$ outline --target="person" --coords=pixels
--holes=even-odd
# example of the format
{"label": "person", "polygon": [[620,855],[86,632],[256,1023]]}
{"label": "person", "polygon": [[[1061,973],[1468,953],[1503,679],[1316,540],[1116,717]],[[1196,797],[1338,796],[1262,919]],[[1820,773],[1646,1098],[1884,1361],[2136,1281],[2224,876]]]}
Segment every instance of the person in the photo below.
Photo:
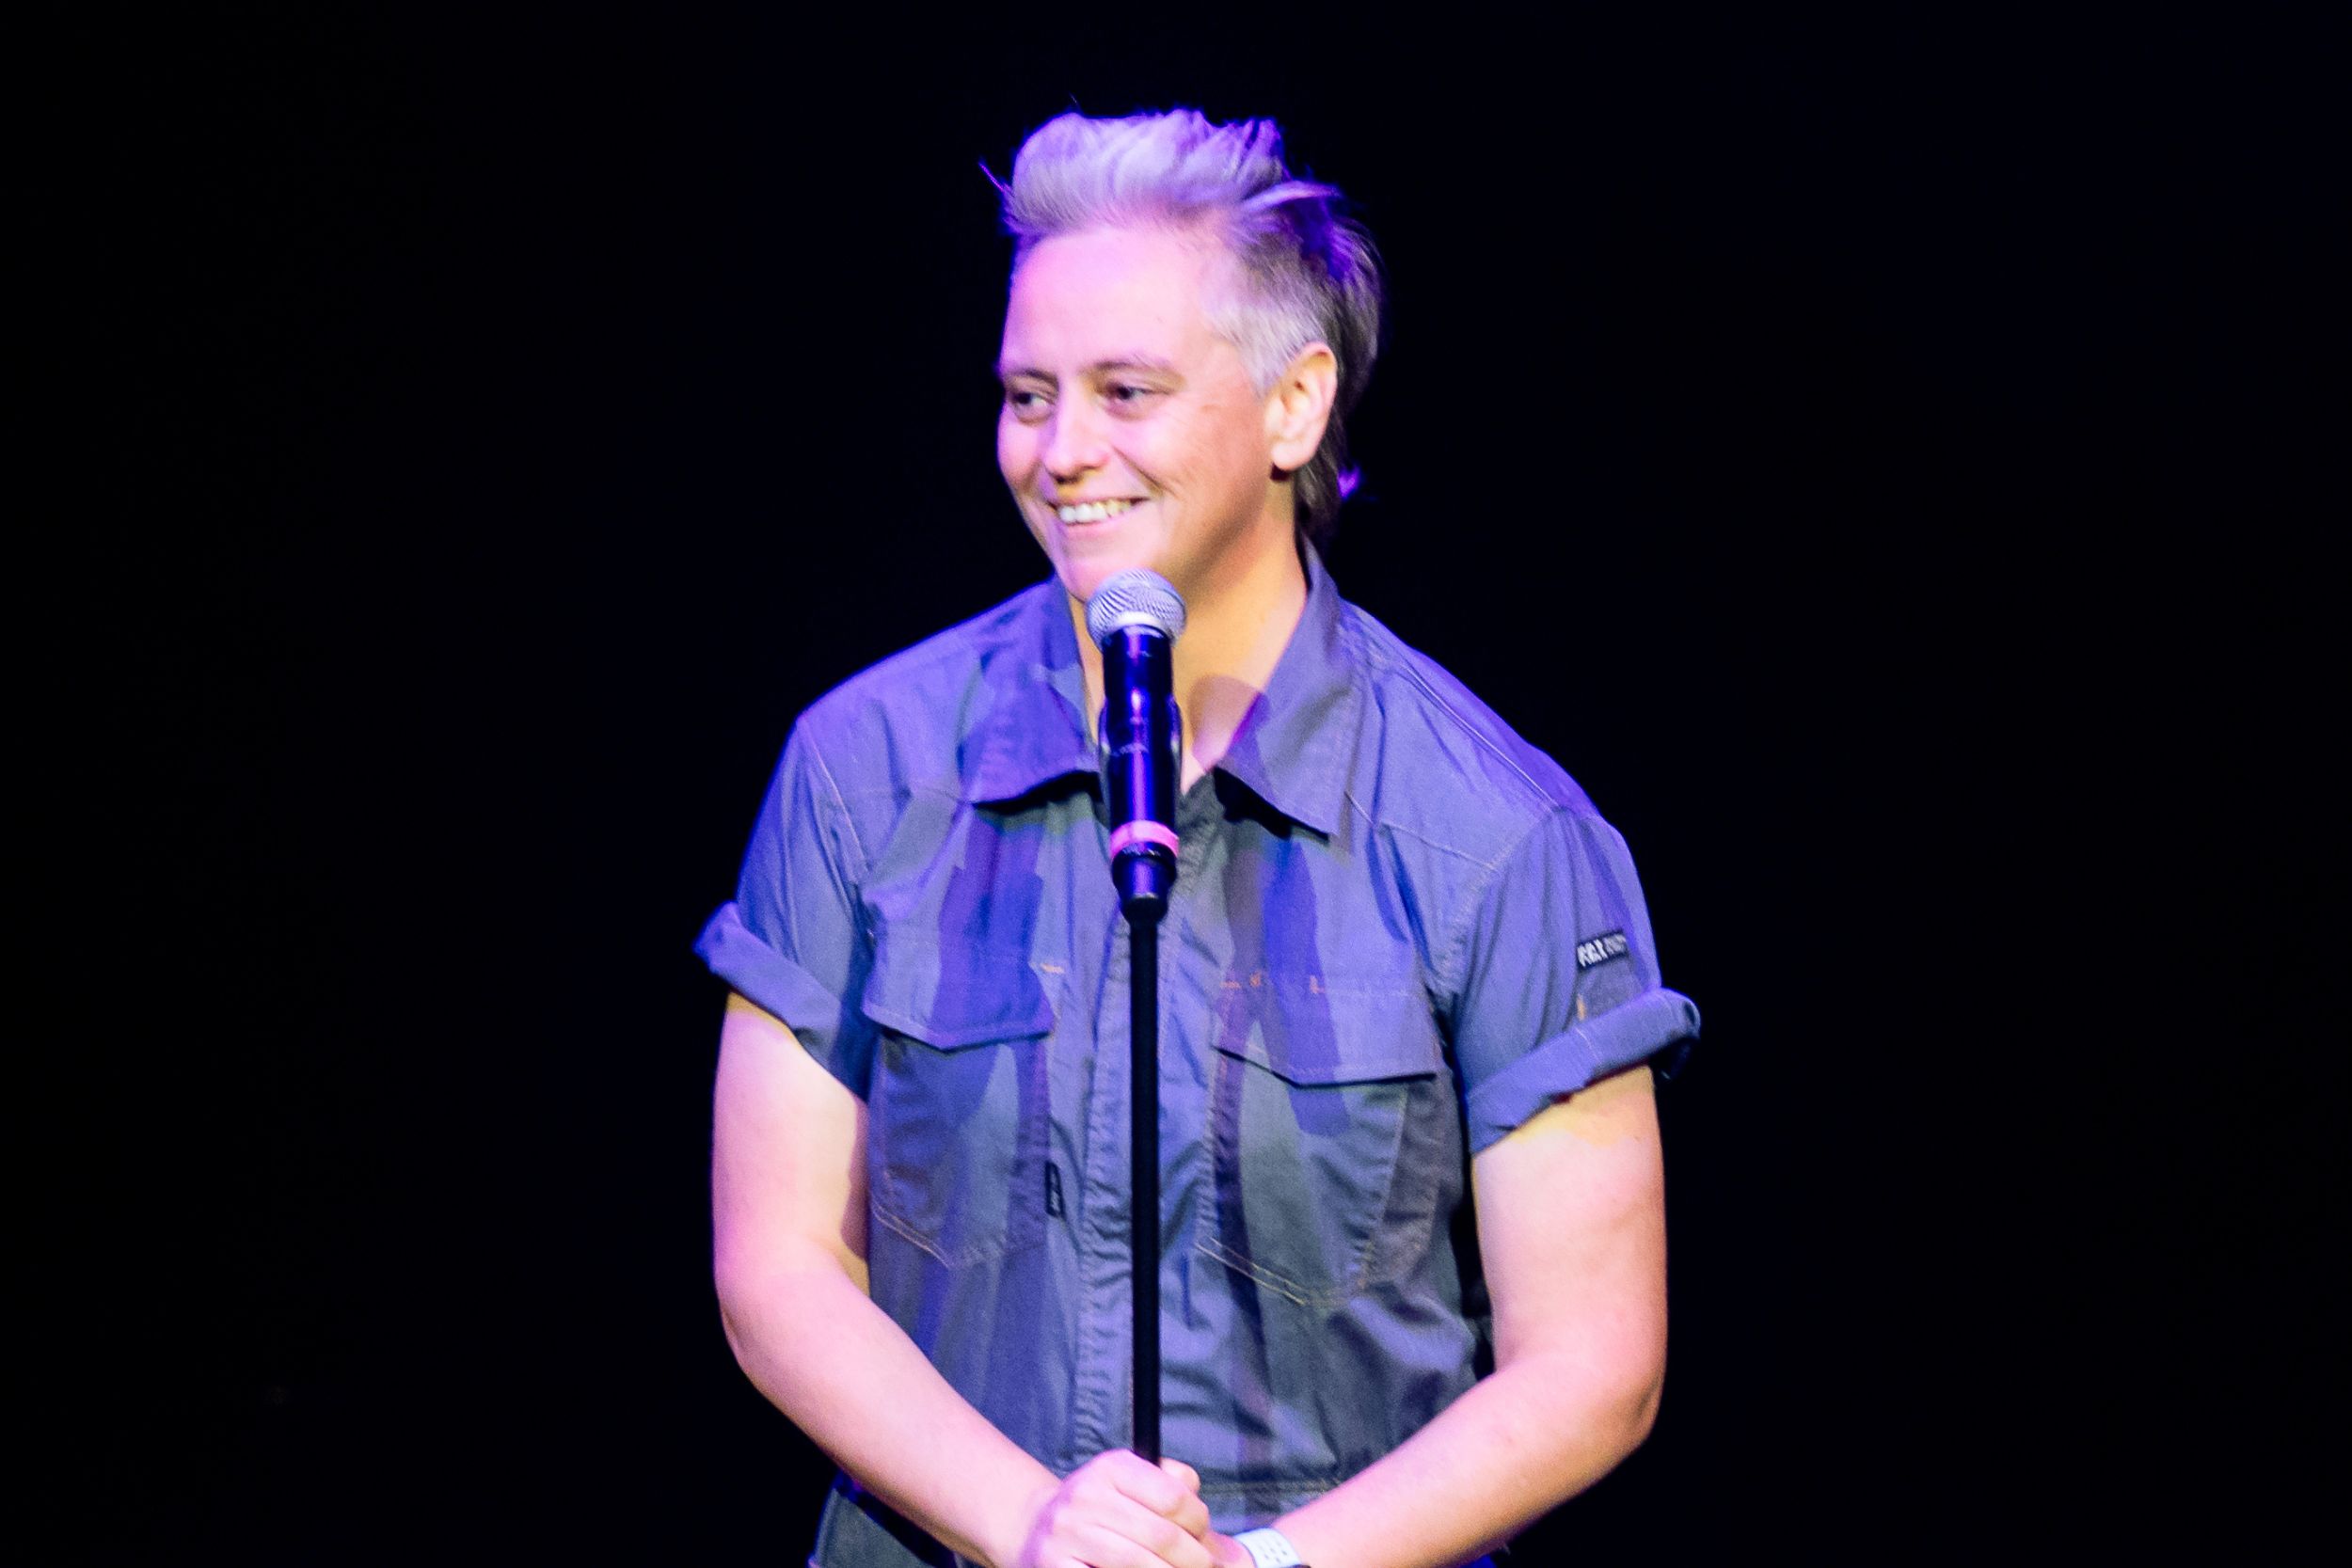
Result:
{"label": "person", "polygon": [[[736,897],[711,919],[698,948],[730,989],[714,1097],[715,1270],[727,1336],[751,1380],[841,1465],[812,1560],[830,1568],[969,1560],[1008,1568],[1191,1568],[1295,1560],[1337,1568],[1468,1562],[1609,1470],[1646,1435],[1658,1404],[1664,1352],[1663,1222],[1651,1060],[1685,1049],[1696,1010],[1660,982],[1645,906],[1623,843],[1567,776],[1438,667],[1338,595],[1320,555],[1348,483],[1343,425],[1372,370],[1382,298],[1370,243],[1329,187],[1293,177],[1271,121],[1219,124],[1186,111],[1104,120],[1065,114],[1030,135],[1002,193],[1015,254],[1002,339],[998,459],[1015,504],[1053,568],[1046,583],[853,677],[797,720],[755,828]],[[1128,1453],[1127,947],[1106,863],[1095,734],[1102,659],[1079,627],[1084,603],[1110,574],[1139,565],[1164,575],[1189,608],[1173,667],[1184,721],[1178,881],[1161,934],[1160,1083],[1164,1462]]]}

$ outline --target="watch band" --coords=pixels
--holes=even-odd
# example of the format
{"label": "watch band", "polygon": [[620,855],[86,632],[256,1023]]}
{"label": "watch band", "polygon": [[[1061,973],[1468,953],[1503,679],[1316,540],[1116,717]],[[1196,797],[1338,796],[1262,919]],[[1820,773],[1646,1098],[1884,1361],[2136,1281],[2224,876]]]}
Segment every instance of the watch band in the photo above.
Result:
{"label": "watch band", "polygon": [[1248,1552],[1256,1568],[1308,1568],[1292,1543],[1278,1528],[1263,1527],[1243,1531],[1233,1539]]}

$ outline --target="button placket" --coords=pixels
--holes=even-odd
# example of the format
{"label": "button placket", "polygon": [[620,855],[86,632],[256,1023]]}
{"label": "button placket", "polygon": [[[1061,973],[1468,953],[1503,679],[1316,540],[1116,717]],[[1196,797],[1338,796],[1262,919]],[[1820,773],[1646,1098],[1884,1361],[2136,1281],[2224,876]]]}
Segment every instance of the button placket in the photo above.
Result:
{"label": "button placket", "polygon": [[[1113,908],[1105,923],[1086,1108],[1080,1224],[1076,1227],[1080,1305],[1071,1433],[1073,1465],[1120,1442],[1128,1425],[1128,1286],[1125,1133],[1128,1111],[1129,976],[1132,971],[1124,924]],[[1094,872],[1107,883],[1106,871]]]}
{"label": "button placket", "polygon": [[[1132,958],[1127,926],[1104,892],[1105,934],[1086,1107],[1083,1189],[1076,1235],[1082,1297],[1072,1426],[1074,1464],[1126,1440],[1131,1420],[1132,1344],[1129,1327],[1132,1259],[1126,1142],[1129,1125]],[[1161,935],[1161,1094],[1170,1055],[1168,1000],[1171,958],[1184,938],[1222,812],[1211,779],[1206,776],[1178,800],[1179,873]],[[1080,866],[1077,875],[1092,873],[1107,891],[1107,870]],[[1165,1199],[1167,1150],[1161,1153]]]}

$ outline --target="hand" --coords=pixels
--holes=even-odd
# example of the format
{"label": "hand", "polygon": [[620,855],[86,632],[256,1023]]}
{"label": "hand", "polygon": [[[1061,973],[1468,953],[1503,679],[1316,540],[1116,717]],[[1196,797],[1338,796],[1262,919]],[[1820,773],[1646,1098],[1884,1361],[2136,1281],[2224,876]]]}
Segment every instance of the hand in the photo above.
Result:
{"label": "hand", "polygon": [[1203,1538],[1215,1568],[1256,1568],[1255,1558],[1233,1537],[1212,1530]]}
{"label": "hand", "polygon": [[[1014,1568],[1217,1568],[1234,1560],[1212,1555],[1210,1514],[1199,1496],[1198,1473],[1182,1462],[1164,1459],[1156,1468],[1131,1451],[1117,1449],[1096,1456],[1051,1489],[1039,1492],[1029,1529]],[[1215,1537],[1232,1549],[1230,1538]]]}

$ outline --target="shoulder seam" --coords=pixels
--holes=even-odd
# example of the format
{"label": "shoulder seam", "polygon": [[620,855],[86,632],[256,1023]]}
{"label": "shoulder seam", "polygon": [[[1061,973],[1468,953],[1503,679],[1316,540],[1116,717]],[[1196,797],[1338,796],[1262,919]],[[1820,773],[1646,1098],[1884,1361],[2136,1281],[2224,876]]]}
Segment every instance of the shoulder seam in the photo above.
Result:
{"label": "shoulder seam", "polygon": [[1537,814],[1527,829],[1504,853],[1484,866],[1484,875],[1462,899],[1454,928],[1443,945],[1436,971],[1450,998],[1459,995],[1461,977],[1455,974],[1459,958],[1468,942],[1469,928],[1506,867],[1518,858],[1543,829],[1558,816],[1575,815],[1567,805],[1547,800],[1548,810]]}
{"label": "shoulder seam", "polygon": [[1441,853],[1454,857],[1488,871],[1495,869],[1513,851],[1507,850],[1497,859],[1484,859],[1470,851],[1438,840],[1414,829],[1394,821],[1383,821],[1375,816],[1350,795],[1349,799],[1367,820],[1382,832],[1406,836]]}
{"label": "shoulder seam", "polygon": [[[1408,656],[1412,652],[1381,626],[1385,641],[1395,642],[1395,649],[1382,648],[1384,664],[1401,671],[1438,711],[1442,712],[1456,728],[1501,761],[1527,785],[1540,806],[1538,820],[1553,810],[1567,809],[1506,752],[1476,725],[1471,723],[1423,676],[1410,657],[1396,657],[1400,652]],[[1370,618],[1349,604],[1351,625],[1360,641],[1368,646],[1374,640],[1367,627]]]}
{"label": "shoulder seam", "polygon": [[1549,790],[1479,725],[1468,719],[1420,670],[1417,653],[1358,607],[1348,605],[1347,627],[1369,660],[1376,657],[1379,668],[1397,670],[1436,711],[1518,778],[1528,792],[1529,818],[1523,830],[1502,853],[1489,860],[1437,841],[1402,825],[1363,813],[1377,831],[1405,835],[1480,867],[1482,874],[1465,894],[1451,924],[1432,958],[1434,975],[1450,1001],[1457,996],[1464,977],[1459,973],[1472,924],[1503,872],[1545,828],[1560,816],[1577,820],[1591,812]]}

